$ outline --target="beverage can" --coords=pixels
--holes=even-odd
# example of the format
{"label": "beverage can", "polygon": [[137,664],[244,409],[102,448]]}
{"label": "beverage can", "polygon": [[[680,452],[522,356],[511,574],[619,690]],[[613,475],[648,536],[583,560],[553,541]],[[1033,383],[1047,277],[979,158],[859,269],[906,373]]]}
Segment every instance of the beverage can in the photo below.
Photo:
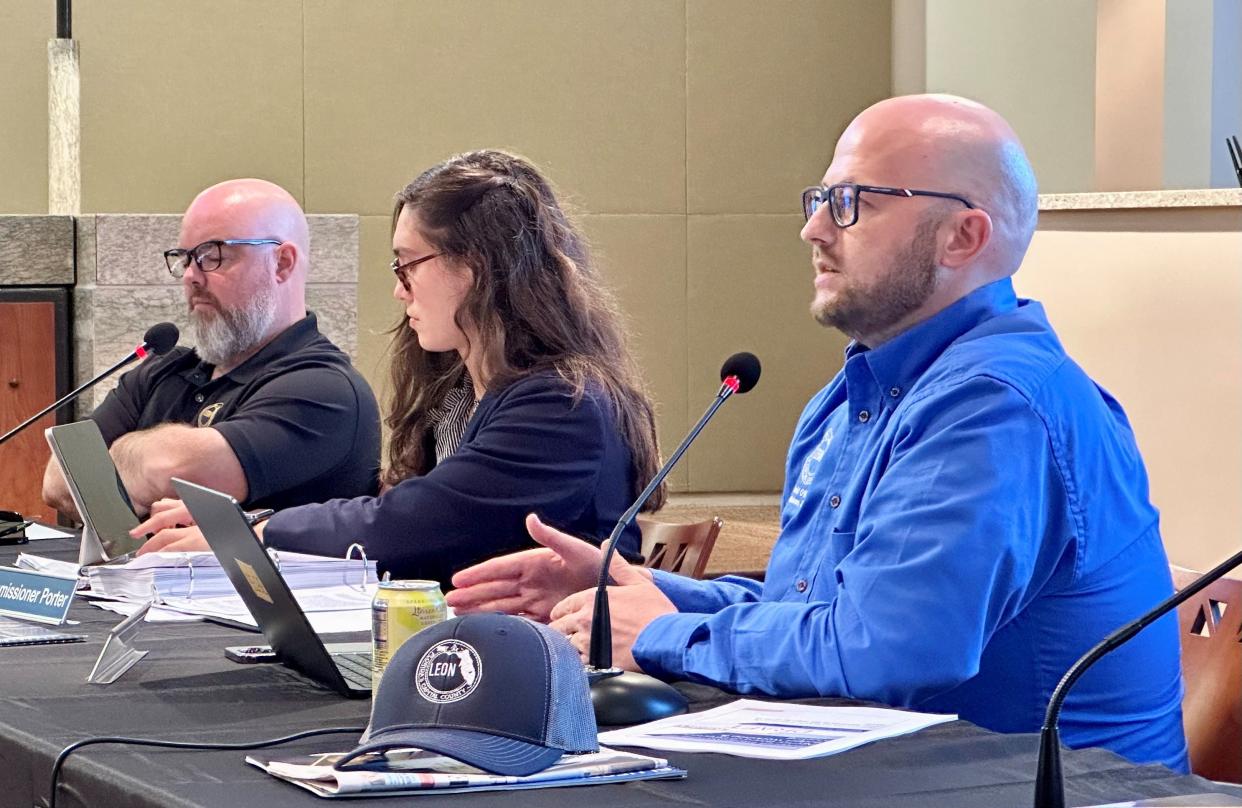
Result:
{"label": "beverage can", "polygon": [[404,642],[424,628],[445,620],[447,616],[446,602],[437,582],[424,580],[380,581],[372,603],[372,634],[373,644],[372,667],[372,689],[377,690],[384,670],[392,657]]}

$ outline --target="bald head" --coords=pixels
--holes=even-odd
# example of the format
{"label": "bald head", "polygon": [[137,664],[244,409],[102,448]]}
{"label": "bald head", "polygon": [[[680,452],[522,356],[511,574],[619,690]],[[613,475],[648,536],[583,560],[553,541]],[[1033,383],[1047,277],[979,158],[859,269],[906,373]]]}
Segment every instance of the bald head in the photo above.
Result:
{"label": "bald head", "polygon": [[284,189],[273,183],[258,179],[237,179],[219,183],[204,190],[191,203],[183,218],[183,231],[188,225],[201,226],[207,224],[219,228],[220,234],[214,238],[272,238],[291,243],[297,247],[300,254],[301,269],[304,273],[309,253],[309,233],[306,218],[298,202]]}
{"label": "bald head", "polygon": [[833,159],[866,155],[868,165],[884,165],[884,177],[856,178],[858,182],[878,182],[902,187],[932,189],[960,194],[990,215],[993,229],[991,242],[978,258],[990,276],[1001,277],[1015,272],[1033,235],[1037,216],[1037,188],[1034,174],[1016,133],[998,113],[976,102],[956,96],[931,94],[896,97],[879,102],[860,113],[841,136]]}

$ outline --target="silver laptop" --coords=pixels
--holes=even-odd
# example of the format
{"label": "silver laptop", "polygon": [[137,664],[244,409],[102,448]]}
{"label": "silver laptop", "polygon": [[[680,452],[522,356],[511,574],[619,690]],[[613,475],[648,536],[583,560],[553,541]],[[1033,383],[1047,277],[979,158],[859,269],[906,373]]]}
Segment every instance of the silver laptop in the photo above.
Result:
{"label": "silver laptop", "polygon": [[131,554],[145,542],[145,538],[132,538],[128,532],[140,523],[95,421],[88,420],[47,428],[45,436],[61,468],[73,501],[84,524],[78,562],[83,565],[101,563]]}
{"label": "silver laptop", "polygon": [[345,696],[353,698],[369,698],[371,694],[371,646],[369,642],[325,644],[312,627],[271,558],[255,534],[238,502],[227,494],[173,477],[173,487],[186,505],[220,564],[282,663]]}

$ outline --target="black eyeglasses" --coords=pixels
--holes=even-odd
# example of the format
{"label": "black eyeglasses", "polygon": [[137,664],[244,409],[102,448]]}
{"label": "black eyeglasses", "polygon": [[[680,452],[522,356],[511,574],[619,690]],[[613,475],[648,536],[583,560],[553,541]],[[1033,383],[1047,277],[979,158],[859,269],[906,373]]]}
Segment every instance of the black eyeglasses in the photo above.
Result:
{"label": "black eyeglasses", "polygon": [[219,268],[223,261],[222,246],[232,246],[279,245],[284,241],[272,239],[226,239],[206,241],[190,249],[177,248],[164,251],[163,255],[169,271],[174,278],[182,278],[192,260],[201,272],[210,272]]}
{"label": "black eyeglasses", "polygon": [[878,186],[862,185],[851,183],[841,183],[828,186],[812,186],[802,191],[802,203],[805,216],[808,221],[826,200],[837,227],[848,228],[857,222],[859,214],[858,198],[863,192],[910,198],[920,196],[950,199],[960,202],[970,209],[976,208],[970,201],[959,195],[942,192]]}
{"label": "black eyeglasses", "polygon": [[408,279],[408,273],[417,266],[440,256],[441,254],[436,253],[415,259],[404,264],[400,264],[398,258],[394,258],[389,267],[394,273],[402,286],[407,293],[411,291],[411,286]]}

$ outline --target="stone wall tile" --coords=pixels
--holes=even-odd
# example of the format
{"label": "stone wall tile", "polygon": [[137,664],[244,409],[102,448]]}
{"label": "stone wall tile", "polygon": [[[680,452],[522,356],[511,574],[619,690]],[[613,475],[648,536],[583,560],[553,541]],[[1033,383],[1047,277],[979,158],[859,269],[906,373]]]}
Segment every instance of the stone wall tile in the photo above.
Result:
{"label": "stone wall tile", "polygon": [[[91,320],[77,319],[76,328],[78,334],[93,331],[90,337],[93,342],[91,355],[78,355],[79,370],[88,379],[121,359],[139,345],[146,330],[155,323],[169,321],[177,325],[182,334],[179,344],[191,344],[184,300],[180,287],[138,287],[98,286],[91,290],[81,290],[90,301]],[[96,386],[90,394],[91,408],[97,405],[115,385],[120,373]],[[80,294],[77,299],[81,300],[85,297]]]}
{"label": "stone wall tile", "polygon": [[97,220],[96,253],[98,270],[97,281],[101,286],[126,286],[149,285],[155,287],[171,287],[177,284],[168,271],[162,256],[163,251],[177,245],[180,217],[176,215],[98,215]]}
{"label": "stone wall tile", "polygon": [[357,294],[355,285],[320,285],[310,284],[307,290],[307,307],[316,314],[321,332],[353,359],[357,360]]}
{"label": "stone wall tile", "polygon": [[359,218],[355,215],[310,215],[308,219],[311,235],[311,264],[309,279],[310,283],[355,283],[358,276],[359,248]]}
{"label": "stone wall tile", "polygon": [[80,285],[88,284],[93,285],[97,282],[97,255],[96,246],[97,226],[96,217],[92,215],[75,216],[75,247],[76,252],[75,275],[75,284]]}
{"label": "stone wall tile", "polygon": [[5,215],[0,217],[0,285],[69,285],[73,284],[73,220],[71,216]]}

